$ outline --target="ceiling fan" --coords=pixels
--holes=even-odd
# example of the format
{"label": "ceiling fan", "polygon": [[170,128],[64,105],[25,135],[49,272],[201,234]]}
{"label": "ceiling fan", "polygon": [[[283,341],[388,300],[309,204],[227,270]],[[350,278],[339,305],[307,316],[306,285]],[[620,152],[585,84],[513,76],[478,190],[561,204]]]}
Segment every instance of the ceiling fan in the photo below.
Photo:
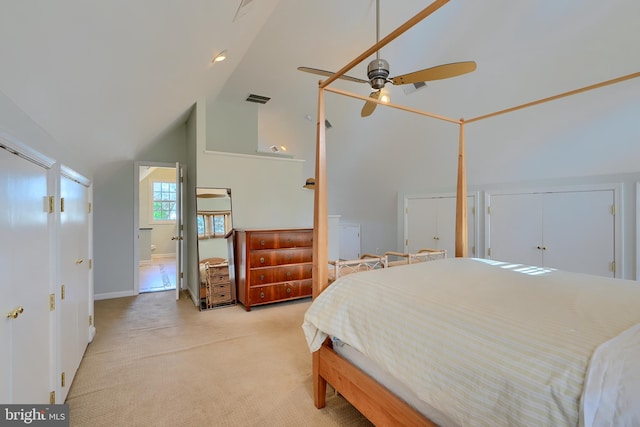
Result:
{"label": "ceiling fan", "polygon": [[[474,71],[477,64],[473,61],[460,62],[445,64],[398,76],[389,78],[389,65],[387,61],[379,57],[379,51],[376,51],[376,58],[369,63],[367,69],[368,80],[366,80],[346,75],[339,76],[340,79],[361,83],[367,83],[371,86],[372,90],[369,96],[372,99],[379,100],[386,83],[391,83],[394,85],[412,84],[455,77],[461,75]],[[325,76],[333,76],[334,72],[308,67],[298,67],[298,70],[314,74]],[[373,101],[366,101],[361,111],[361,116],[364,117],[371,115],[378,104]],[[379,42],[380,13],[379,12],[379,0],[376,0],[376,42]]]}

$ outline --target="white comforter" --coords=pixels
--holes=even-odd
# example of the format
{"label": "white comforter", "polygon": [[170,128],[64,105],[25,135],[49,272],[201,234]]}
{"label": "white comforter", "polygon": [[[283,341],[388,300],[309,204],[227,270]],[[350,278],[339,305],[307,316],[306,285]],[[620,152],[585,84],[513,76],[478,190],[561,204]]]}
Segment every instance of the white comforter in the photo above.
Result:
{"label": "white comforter", "polygon": [[336,281],[315,300],[306,313],[303,328],[310,350],[316,351],[327,336],[334,336],[354,347],[408,387],[421,399],[442,412],[458,426],[605,426],[640,426],[640,283],[468,258],[456,258],[348,275]]}

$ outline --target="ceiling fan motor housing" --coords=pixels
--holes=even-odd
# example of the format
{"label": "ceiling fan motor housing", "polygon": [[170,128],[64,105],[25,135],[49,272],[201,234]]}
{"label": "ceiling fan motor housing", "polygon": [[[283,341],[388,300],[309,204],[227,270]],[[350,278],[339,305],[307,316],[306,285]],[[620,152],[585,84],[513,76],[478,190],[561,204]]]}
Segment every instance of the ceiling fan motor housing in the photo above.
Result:
{"label": "ceiling fan motor housing", "polygon": [[383,59],[375,59],[369,63],[367,70],[367,75],[369,79],[371,87],[374,89],[382,89],[386,84],[389,73],[389,65],[387,61]]}

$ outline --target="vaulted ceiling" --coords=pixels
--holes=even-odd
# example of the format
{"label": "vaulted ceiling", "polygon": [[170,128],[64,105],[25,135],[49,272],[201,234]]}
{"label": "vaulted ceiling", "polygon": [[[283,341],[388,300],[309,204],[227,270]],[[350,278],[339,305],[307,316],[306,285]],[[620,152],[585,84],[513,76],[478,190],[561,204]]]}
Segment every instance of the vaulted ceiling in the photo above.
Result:
{"label": "vaulted ceiling", "polygon": [[[299,65],[336,71],[375,43],[375,0],[185,0],[181,1],[123,0],[92,2],[78,0],[30,1],[0,0],[0,90],[55,139],[85,153],[91,164],[117,159],[132,159],[170,128],[184,121],[191,106],[200,98],[222,103],[242,102],[250,92],[273,98],[261,111],[271,118],[283,117],[279,126],[300,126],[306,115],[315,115],[318,77],[295,70]],[[640,56],[636,55],[640,32],[637,25],[640,6],[631,0],[567,0],[485,1],[453,0],[380,52],[391,65],[391,76],[445,63],[473,60],[479,65],[474,73],[428,84],[426,88],[408,95],[399,87],[389,89],[396,102],[458,118],[475,116],[640,70]],[[380,36],[384,36],[431,2],[414,0],[381,0]],[[345,125],[366,126],[372,119],[359,119],[360,104],[331,119]],[[338,86],[367,96],[368,86],[340,81]],[[366,61],[347,74],[366,79]],[[212,58],[226,48],[228,60],[213,64]]]}

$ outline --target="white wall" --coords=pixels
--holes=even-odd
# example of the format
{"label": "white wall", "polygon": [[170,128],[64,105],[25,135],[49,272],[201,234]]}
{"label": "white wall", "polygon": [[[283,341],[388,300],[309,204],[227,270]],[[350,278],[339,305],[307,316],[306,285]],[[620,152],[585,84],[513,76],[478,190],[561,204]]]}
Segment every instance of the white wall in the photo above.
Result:
{"label": "white wall", "polygon": [[133,239],[137,234],[134,228],[134,204],[139,203],[134,198],[134,160],[149,162],[172,163],[179,161],[186,164],[186,126],[182,124],[172,129],[157,140],[149,150],[139,154],[136,159],[126,160],[104,164],[96,170],[94,177],[94,278],[96,298],[103,298],[127,296],[133,294],[134,275],[138,273],[138,266],[134,264],[134,252]]}
{"label": "white wall", "polygon": [[198,155],[198,186],[228,188],[232,191],[233,216],[234,228],[292,228],[313,226],[313,193],[302,188],[305,182],[302,170],[304,162],[299,160],[206,151]]}

